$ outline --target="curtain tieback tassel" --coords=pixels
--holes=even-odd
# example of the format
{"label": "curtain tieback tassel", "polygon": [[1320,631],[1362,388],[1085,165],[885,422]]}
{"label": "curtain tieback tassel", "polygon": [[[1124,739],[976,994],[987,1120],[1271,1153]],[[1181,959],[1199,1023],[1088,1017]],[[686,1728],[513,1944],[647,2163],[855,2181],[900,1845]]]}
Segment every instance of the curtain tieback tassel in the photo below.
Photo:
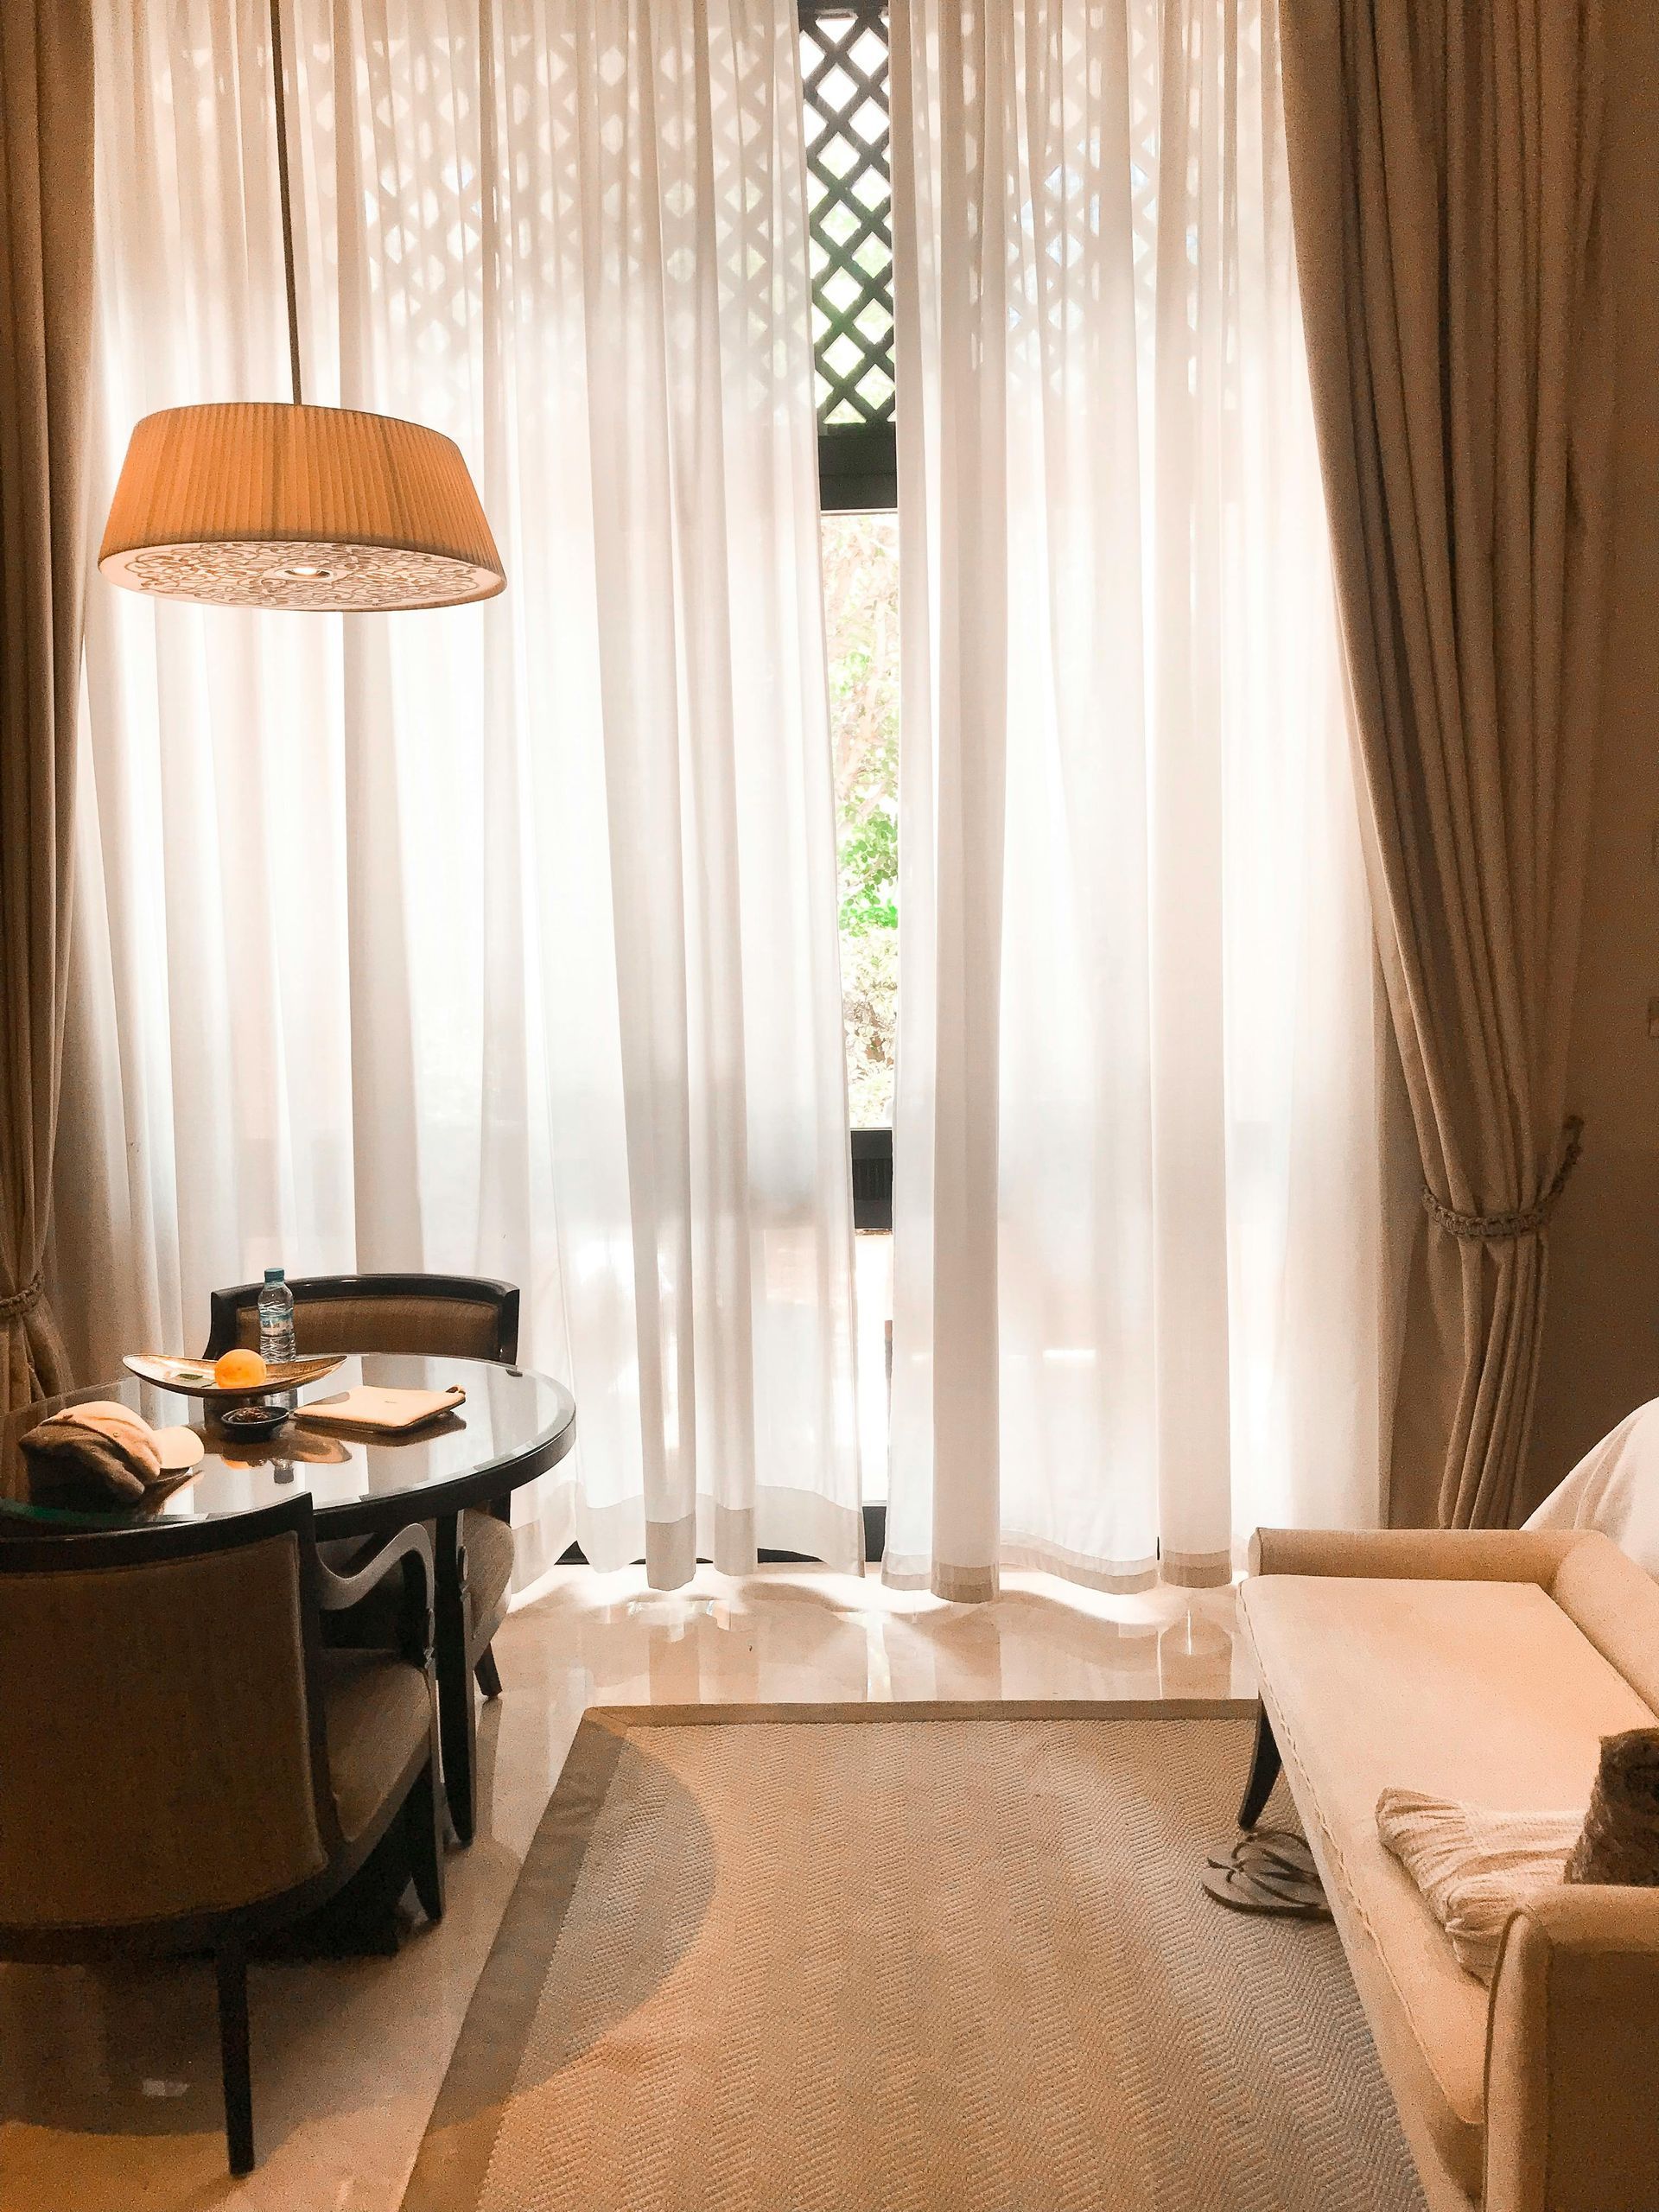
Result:
{"label": "curtain tieback tassel", "polygon": [[0,1324],[23,1317],[38,1304],[43,1294],[42,1274],[37,1273],[31,1281],[16,1293],[0,1299]]}
{"label": "curtain tieback tassel", "polygon": [[1568,1116],[1563,1125],[1564,1147],[1559,1167],[1544,1193],[1528,1208],[1488,1214],[1459,1212],[1446,1205],[1426,1184],[1421,1194],[1424,1209],[1444,1231],[1461,1240],[1488,1243],[1510,1242],[1539,1233],[1546,1227],[1582,1151],[1583,1117]]}

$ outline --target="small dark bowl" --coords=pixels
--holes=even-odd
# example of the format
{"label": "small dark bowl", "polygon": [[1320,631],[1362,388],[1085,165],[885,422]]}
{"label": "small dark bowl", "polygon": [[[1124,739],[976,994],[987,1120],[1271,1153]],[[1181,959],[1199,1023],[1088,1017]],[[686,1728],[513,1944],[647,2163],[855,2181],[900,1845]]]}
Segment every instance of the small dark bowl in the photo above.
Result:
{"label": "small dark bowl", "polygon": [[219,1425],[233,1434],[246,1438],[266,1438],[275,1434],[289,1418],[290,1409],[285,1406],[254,1402],[225,1408],[218,1415]]}

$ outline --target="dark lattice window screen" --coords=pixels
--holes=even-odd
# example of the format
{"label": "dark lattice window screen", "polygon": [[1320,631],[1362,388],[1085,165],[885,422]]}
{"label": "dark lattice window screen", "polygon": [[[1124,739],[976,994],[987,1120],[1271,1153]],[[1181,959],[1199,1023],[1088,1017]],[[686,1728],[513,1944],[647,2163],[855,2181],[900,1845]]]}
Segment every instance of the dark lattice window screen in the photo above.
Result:
{"label": "dark lattice window screen", "polygon": [[827,508],[888,507],[895,503],[893,317],[890,201],[887,9],[884,0],[800,0],[801,46],[810,197],[810,226],[822,503]]}

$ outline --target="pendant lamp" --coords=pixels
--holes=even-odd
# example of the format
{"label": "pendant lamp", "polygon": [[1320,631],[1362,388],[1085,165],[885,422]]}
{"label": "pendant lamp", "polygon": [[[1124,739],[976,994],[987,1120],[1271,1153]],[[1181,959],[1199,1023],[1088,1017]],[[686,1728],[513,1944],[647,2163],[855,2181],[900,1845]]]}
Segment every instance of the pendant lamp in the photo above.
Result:
{"label": "pendant lamp", "polygon": [[328,612],[429,608],[485,599],[503,590],[505,578],[491,531],[462,456],[452,440],[426,427],[380,415],[302,403],[279,0],[270,0],[271,57],[293,402],[209,404],[165,410],[137,423],[114,494],[98,564],[118,584],[159,596],[220,605]]}

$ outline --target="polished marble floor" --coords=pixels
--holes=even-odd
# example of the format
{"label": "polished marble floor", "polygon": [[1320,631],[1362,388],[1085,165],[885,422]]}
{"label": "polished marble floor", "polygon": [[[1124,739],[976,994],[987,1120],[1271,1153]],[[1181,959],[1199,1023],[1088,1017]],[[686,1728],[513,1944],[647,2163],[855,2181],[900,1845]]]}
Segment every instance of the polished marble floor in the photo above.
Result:
{"label": "polished marble floor", "polygon": [[[481,1964],[582,1710],[593,1704],[1007,1698],[1210,1698],[1251,1694],[1245,1663],[1234,1644],[1232,1592],[1105,1598],[1039,1575],[1012,1574],[994,1605],[962,1607],[809,1568],[774,1568],[738,1581],[702,1569],[695,1585],[671,1595],[648,1590],[639,1571],[608,1576],[562,1569],[504,1625],[496,1646],[505,1691],[481,1723],[486,1803],[478,1840],[450,1859],[448,1912],[440,1928],[415,1927],[397,1960],[255,1967],[251,1998],[259,2168],[247,2182],[232,2183],[225,2167],[211,1975],[197,1965],[105,1970],[0,1967],[0,2212],[187,2212],[229,2202],[268,2212],[395,2212]],[[113,1810],[107,1847],[120,1849],[118,1808]]]}

